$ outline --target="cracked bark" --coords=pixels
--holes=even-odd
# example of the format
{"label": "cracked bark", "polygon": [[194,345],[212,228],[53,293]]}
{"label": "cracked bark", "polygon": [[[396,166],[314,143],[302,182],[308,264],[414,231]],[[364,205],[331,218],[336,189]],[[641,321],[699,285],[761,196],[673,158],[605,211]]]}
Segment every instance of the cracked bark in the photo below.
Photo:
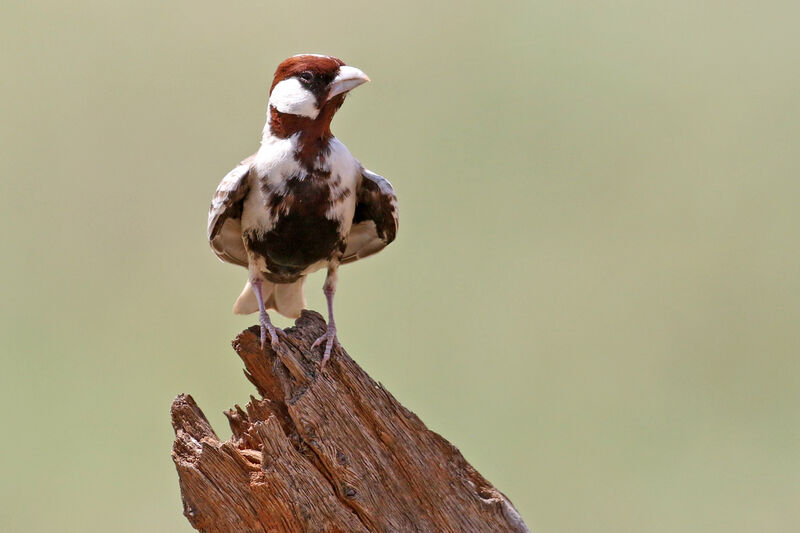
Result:
{"label": "cracked bark", "polygon": [[337,348],[323,373],[318,372],[319,353],[309,354],[311,343],[324,331],[325,323],[318,313],[306,311],[282,337],[280,353],[260,348],[257,326],[243,331],[232,345],[245,364],[245,375],[255,386],[262,399],[252,397],[244,409],[238,406],[226,412],[232,431],[231,439],[222,443],[190,395],[179,395],[172,404],[172,423],[176,434],[172,454],[178,473],[185,515],[195,529],[206,532],[523,532],[529,531],[511,502],[468,463],[457,449],[442,437],[426,428],[423,423],[361,369],[343,350]]}

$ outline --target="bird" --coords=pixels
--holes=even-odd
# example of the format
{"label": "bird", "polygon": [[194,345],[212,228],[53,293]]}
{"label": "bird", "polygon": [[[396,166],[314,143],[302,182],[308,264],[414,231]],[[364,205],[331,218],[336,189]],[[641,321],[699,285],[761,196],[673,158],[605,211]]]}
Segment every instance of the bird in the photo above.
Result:
{"label": "bird", "polygon": [[277,350],[280,344],[279,331],[272,323],[267,310],[274,310],[287,318],[297,318],[306,306],[304,283],[309,273],[327,268],[323,289],[327,304],[328,318],[326,332],[312,343],[312,350],[325,343],[320,365],[323,369],[334,347],[339,345],[334,315],[334,299],[340,266],[377,253],[394,241],[398,230],[398,206],[396,192],[387,179],[365,168],[331,132],[331,121],[350,91],[371,80],[364,72],[335,57],[318,54],[299,54],[286,59],[277,66],[270,89],[266,117],[260,147],[223,177],[213,196],[208,216],[208,237],[211,248],[221,261],[248,268],[248,281],[233,307],[234,314],[259,313],[261,347],[265,347],[268,334],[272,348]]}

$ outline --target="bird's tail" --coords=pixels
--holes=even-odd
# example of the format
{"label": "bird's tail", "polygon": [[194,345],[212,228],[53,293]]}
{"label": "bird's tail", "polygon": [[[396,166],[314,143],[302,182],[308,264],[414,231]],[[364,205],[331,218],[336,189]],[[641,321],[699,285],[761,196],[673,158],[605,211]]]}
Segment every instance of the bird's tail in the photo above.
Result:
{"label": "bird's tail", "polygon": [[[304,290],[305,275],[293,283],[287,284],[275,284],[265,280],[262,284],[262,294],[266,309],[273,309],[282,315],[289,318],[297,318],[306,305]],[[237,314],[250,314],[258,311],[258,304],[251,284],[249,280],[234,305],[233,312]]]}

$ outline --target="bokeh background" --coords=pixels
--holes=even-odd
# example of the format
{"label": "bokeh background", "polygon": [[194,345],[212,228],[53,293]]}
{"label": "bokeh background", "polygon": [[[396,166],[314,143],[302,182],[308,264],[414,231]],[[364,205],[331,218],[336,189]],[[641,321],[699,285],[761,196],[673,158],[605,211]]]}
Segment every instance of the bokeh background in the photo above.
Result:
{"label": "bokeh background", "polygon": [[[535,532],[792,531],[800,525],[800,179],[800,9],[796,2],[419,2],[280,2],[106,1],[45,2],[5,0],[0,8],[0,230],[2,237],[0,324],[0,413],[0,530],[11,532],[188,532],[171,458],[170,401],[181,391],[193,394],[222,437],[230,436],[222,411],[253,393],[228,342],[255,317],[235,317],[229,311],[245,280],[245,270],[218,262],[205,241],[207,204],[221,176],[258,147],[272,71],[283,58],[304,51],[336,55],[368,72],[374,82],[353,92],[334,123],[334,131],[364,164],[392,180],[402,203],[398,241],[378,256],[342,269],[337,302],[341,338],[355,359],[428,424],[458,446],[470,462],[510,497]],[[310,307],[322,310],[321,275],[308,282]]]}

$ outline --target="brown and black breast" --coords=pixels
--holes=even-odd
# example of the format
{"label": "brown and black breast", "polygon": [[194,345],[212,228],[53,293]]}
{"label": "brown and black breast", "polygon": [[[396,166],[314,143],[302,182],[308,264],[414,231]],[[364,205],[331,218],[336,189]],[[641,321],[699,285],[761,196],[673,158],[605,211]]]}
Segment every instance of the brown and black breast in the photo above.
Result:
{"label": "brown and black breast", "polygon": [[306,268],[319,261],[329,259],[342,245],[339,222],[325,217],[331,203],[331,191],[328,181],[322,176],[313,175],[304,178],[292,177],[285,182],[281,192],[266,190],[267,207],[275,223],[265,233],[247,232],[243,235],[248,249],[264,258],[268,269],[268,277],[277,282],[290,282],[298,278]]}

